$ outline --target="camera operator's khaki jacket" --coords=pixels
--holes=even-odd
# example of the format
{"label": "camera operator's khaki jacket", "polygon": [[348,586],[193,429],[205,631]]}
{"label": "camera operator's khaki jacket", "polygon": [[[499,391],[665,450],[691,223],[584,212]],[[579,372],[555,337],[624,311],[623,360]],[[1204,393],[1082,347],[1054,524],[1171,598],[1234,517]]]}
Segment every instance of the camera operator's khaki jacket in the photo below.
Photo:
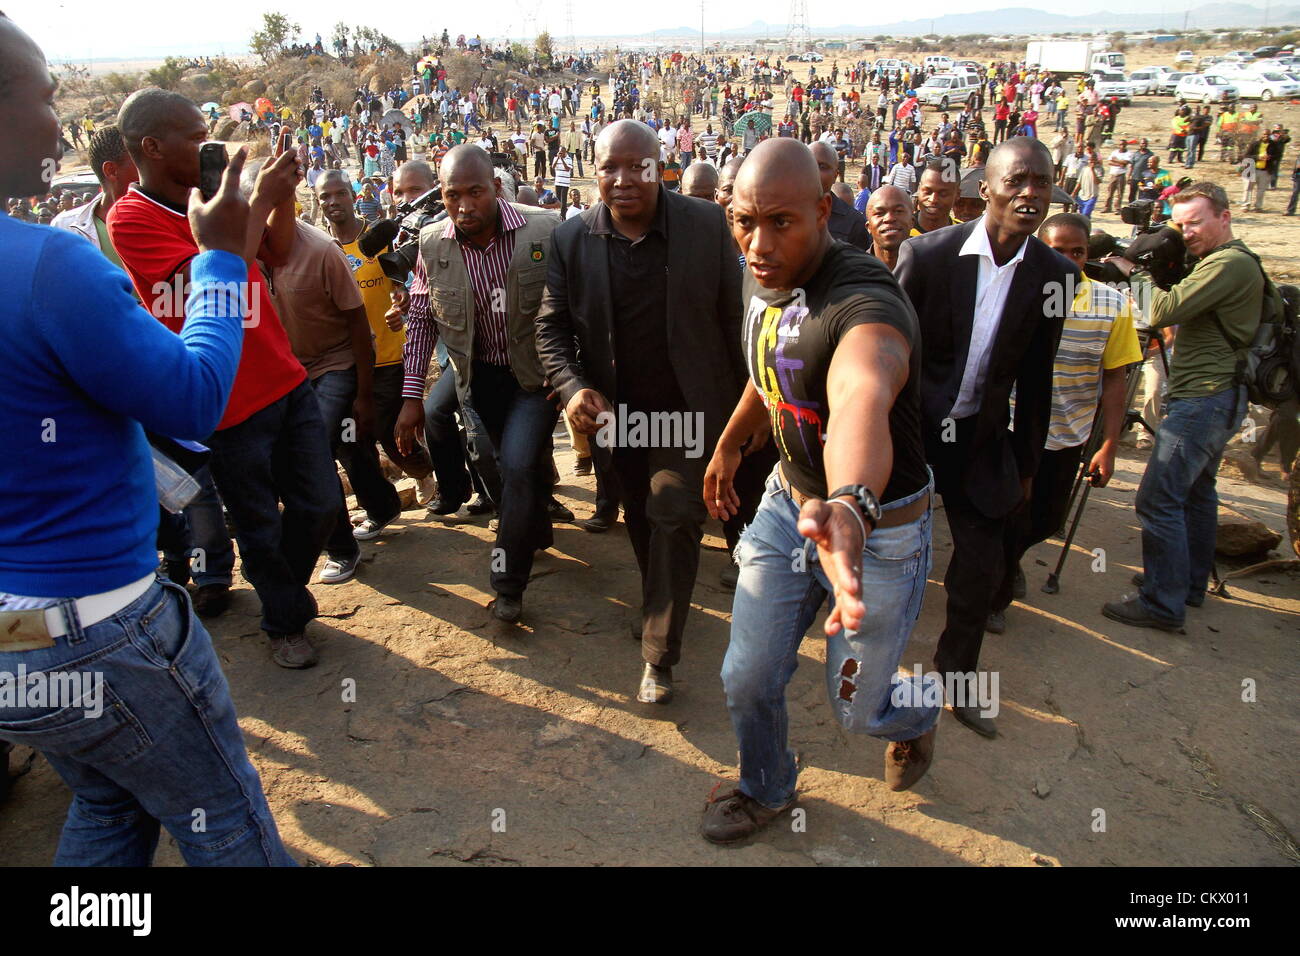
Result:
{"label": "camera operator's khaki jacket", "polygon": [[[515,231],[513,252],[508,269],[505,294],[510,367],[520,387],[533,392],[543,387],[545,377],[538,356],[535,333],[535,319],[541,303],[552,253],[551,234],[561,221],[553,210],[511,203],[510,207],[524,217],[527,222]],[[428,277],[430,317],[434,320],[455,372],[457,392],[462,402],[467,400],[471,381],[475,330],[475,301],[469,273],[458,240],[444,236],[448,223],[444,220],[426,226],[420,231],[420,254]]]}

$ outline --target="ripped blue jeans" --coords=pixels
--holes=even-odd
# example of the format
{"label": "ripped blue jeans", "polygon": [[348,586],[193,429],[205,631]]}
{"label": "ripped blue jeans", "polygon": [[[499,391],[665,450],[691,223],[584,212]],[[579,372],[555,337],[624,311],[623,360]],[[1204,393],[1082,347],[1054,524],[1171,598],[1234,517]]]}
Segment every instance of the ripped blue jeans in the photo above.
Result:
{"label": "ripped blue jeans", "polygon": [[[733,607],[731,635],[721,674],[740,753],[740,790],[767,808],[781,808],[794,796],[797,773],[795,754],[789,747],[785,690],[798,664],[798,649],[824,602],[834,603],[833,589],[819,564],[815,546],[797,531],[798,508],[773,471],[756,514],[736,549],[740,570]],[[941,700],[927,678],[910,692],[895,694],[898,666],[921,610],[926,580],[932,564],[931,538],[932,512],[928,510],[919,518],[905,525],[873,531],[865,545],[862,566],[862,592],[868,610],[861,630],[827,638],[825,678],[828,698],[838,722],[847,730],[893,741],[910,740],[930,730],[939,719],[939,706],[895,703],[896,699],[910,701]],[[931,495],[931,485],[910,496],[888,504],[886,512]]]}

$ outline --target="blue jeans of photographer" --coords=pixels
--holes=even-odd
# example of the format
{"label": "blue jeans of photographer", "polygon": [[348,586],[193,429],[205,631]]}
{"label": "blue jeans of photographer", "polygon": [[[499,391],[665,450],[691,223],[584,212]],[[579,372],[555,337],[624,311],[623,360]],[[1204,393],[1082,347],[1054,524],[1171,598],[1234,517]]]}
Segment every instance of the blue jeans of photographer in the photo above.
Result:
{"label": "blue jeans of photographer", "polygon": [[46,649],[0,653],[0,670],[9,676],[19,672],[95,675],[101,700],[56,701],[48,706],[0,706],[0,739],[39,750],[74,793],[54,861],[59,866],[150,866],[163,826],[173,836],[187,864],[199,866],[295,866],[281,841],[257,773],[249,761],[227,683],[207,632],[193,613],[184,587],[160,579],[132,603],[104,620],[82,629],[73,604],[64,609],[68,632]]}
{"label": "blue jeans of photographer", "polygon": [[[774,472],[767,481],[764,497],[736,549],[740,570],[734,603],[730,641],[721,674],[740,753],[740,790],[767,808],[779,808],[788,803],[795,791],[797,770],[794,752],[789,747],[785,690],[797,667],[799,647],[824,602],[834,607],[833,588],[818,561],[817,548],[796,530],[799,508]],[[861,584],[867,611],[860,631],[827,637],[825,678],[828,698],[838,721],[845,729],[892,741],[911,740],[929,731],[939,719],[939,705],[897,705],[894,700],[895,674],[922,606],[927,574],[932,566],[931,537],[932,513],[929,509],[919,519],[900,526],[873,531],[863,552]],[[941,700],[932,678],[926,677],[908,700]],[[913,495],[886,505],[886,512],[932,495],[931,485]]]}
{"label": "blue jeans of photographer", "polygon": [[1247,407],[1245,387],[1235,386],[1208,396],[1171,399],[1136,496],[1136,512],[1142,526],[1144,579],[1139,600],[1150,614],[1170,624],[1183,623],[1187,598],[1204,596],[1214,559],[1218,509],[1216,475],[1225,446],[1243,420]]}

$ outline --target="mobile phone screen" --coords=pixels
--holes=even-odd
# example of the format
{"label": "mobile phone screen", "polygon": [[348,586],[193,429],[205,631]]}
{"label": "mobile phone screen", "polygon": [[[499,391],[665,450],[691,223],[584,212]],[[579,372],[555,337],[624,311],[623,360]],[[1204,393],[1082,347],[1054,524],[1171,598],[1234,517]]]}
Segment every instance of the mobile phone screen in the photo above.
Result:
{"label": "mobile phone screen", "polygon": [[206,201],[211,200],[220,189],[222,176],[228,163],[228,158],[225,146],[220,143],[204,143],[200,149],[200,191],[202,198]]}

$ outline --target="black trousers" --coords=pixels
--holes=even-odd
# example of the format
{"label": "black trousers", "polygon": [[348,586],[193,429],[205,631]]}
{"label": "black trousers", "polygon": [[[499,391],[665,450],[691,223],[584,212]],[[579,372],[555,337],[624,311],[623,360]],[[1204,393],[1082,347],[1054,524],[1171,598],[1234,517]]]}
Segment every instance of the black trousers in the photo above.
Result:
{"label": "black trousers", "polygon": [[494,365],[475,360],[467,405],[478,414],[495,450],[501,479],[501,493],[497,502],[500,516],[490,575],[492,588],[500,595],[519,598],[527,586],[535,552],[552,546],[553,531],[547,506],[550,499],[552,483],[551,438],[558,414],[554,404],[546,398],[546,390],[528,391],[519,386],[510,367]]}
{"label": "black trousers", "polygon": [[679,663],[684,628],[699,565],[699,550],[706,513],[702,497],[703,478],[708,459],[706,455],[691,460],[680,448],[618,448],[613,450],[612,459],[622,494],[626,525],[642,578],[642,649],[644,661],[667,668]]}
{"label": "black trousers", "polygon": [[1004,538],[1004,572],[992,604],[992,611],[1001,611],[1010,605],[1016,571],[1025,553],[1033,546],[1057,534],[1065,523],[1070,490],[1077,476],[1084,448],[1084,444],[1062,449],[1044,451],[1032,487],[1030,501],[1020,506],[1007,520]]}

